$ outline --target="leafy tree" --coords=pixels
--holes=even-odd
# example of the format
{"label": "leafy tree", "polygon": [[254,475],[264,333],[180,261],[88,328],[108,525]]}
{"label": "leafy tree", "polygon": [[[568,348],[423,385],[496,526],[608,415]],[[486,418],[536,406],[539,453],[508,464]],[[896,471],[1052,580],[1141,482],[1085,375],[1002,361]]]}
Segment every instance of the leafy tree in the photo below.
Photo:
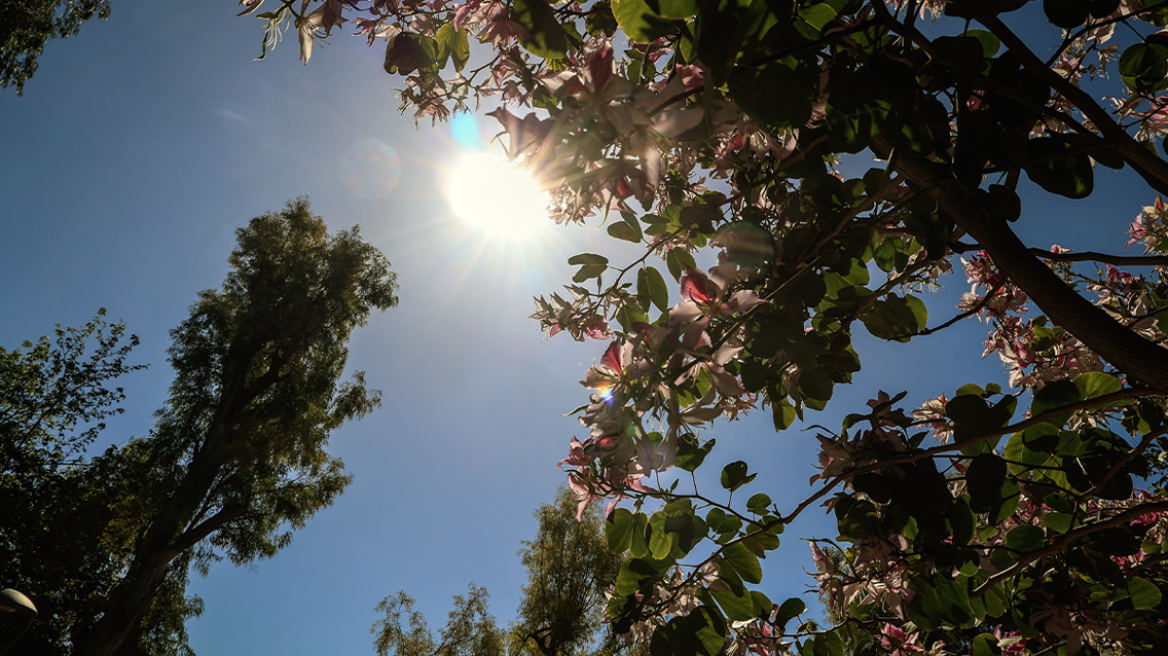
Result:
{"label": "leafy tree", "polygon": [[[273,556],[316,511],[331,504],[349,481],[340,461],[323,451],[332,430],[379,405],[379,393],[366,390],[361,372],[342,383],[350,331],[366,322],[370,311],[396,305],[396,279],[383,255],[361,239],[356,229],[330,236],[322,219],[311,214],[307,201],[297,199],[280,212],[259,216],[237,231],[238,245],[229,258],[231,270],[221,289],[201,291],[188,319],[173,331],[169,359],[177,374],[152,432],[86,461],[78,455],[102,427],[93,424],[116,410],[123,394],[104,383],[135,368],[124,363],[128,347],[116,346],[124,328],[95,321],[80,329],[58,330],[56,348],[45,339],[20,351],[0,351],[0,419],[3,429],[0,489],[7,507],[21,509],[0,519],[0,556],[43,613],[34,637],[45,653],[120,655],[189,653],[183,622],[201,611],[201,601],[184,596],[190,568],[202,571],[225,556],[237,565]],[[87,357],[85,339],[98,342]]]}
{"label": "leafy tree", "polygon": [[543,504],[534,512],[539,524],[536,539],[524,542],[519,554],[528,574],[528,582],[524,588],[513,633],[522,639],[523,650],[534,656],[582,656],[593,652],[604,639],[596,639],[608,633],[603,623],[604,593],[615,581],[624,557],[609,550],[604,534],[603,518],[591,508],[577,521],[575,496],[563,488],[552,504]]}
{"label": "leafy tree", "polygon": [[553,503],[541,505],[534,513],[539,523],[536,539],[524,542],[519,554],[528,573],[516,619],[507,630],[500,629],[488,609],[488,594],[485,588],[471,584],[468,596],[455,596],[448,622],[435,639],[421,614],[413,610],[414,601],[404,591],[383,600],[375,610],[386,614],[370,629],[375,635],[375,648],[379,656],[586,656],[608,656],[625,651],[623,642],[615,638],[603,623],[605,592],[615,580],[624,557],[610,551],[604,535],[604,520],[595,508],[589,508],[577,519],[577,502],[568,490],[561,489]]}
{"label": "leafy tree", "polygon": [[[509,137],[509,155],[528,164],[552,191],[554,220],[577,223],[602,214],[612,237],[644,246],[644,255],[621,265],[598,253],[577,254],[569,298],[538,299],[536,317],[548,331],[611,342],[584,382],[595,391],[580,418],[590,432],[563,463],[582,502],[633,497],[635,503],[608,514],[607,536],[614,551],[630,550],[607,611],[615,629],[650,638],[653,654],[831,654],[1165,653],[1168,598],[1165,444],[1168,230],[1161,194],[1168,194],[1168,166],[1157,145],[1168,128],[1168,2],[1148,0],[618,0],[568,3],[527,0],[409,3],[322,0],[262,13],[271,33],[296,20],[305,59],[314,41],[348,19],[372,41],[386,38],[385,71],[403,77],[403,107],[438,120],[486,98],[504,101],[493,113]],[[766,408],[778,432],[830,404],[836,386],[850,383],[863,362],[852,330],[897,343],[925,339],[975,315],[989,324],[988,351],[1003,358],[1011,389],[975,381],[906,405],[904,394],[873,393],[867,408],[847,408],[839,431],[822,430],[817,489],[800,503],[779,505],[763,494],[730,496],[757,477],[758,463],[732,462],[713,486],[701,464],[715,444],[710,424]],[[1012,224],[1026,222],[1020,195],[1081,199],[1096,193],[1096,167],[1128,168],[1147,185],[1146,204],[1128,233],[1143,255],[1072,251],[1022,241]],[[819,592],[839,625],[812,631],[798,598],[774,604],[761,589],[760,557],[778,548],[780,532],[804,511],[826,502],[838,518],[838,539],[813,541]],[[951,320],[931,321],[922,297],[960,256],[972,288]],[[469,66],[469,39],[488,45],[486,62]],[[695,473],[691,485],[658,476],[673,468]],[[705,273],[695,263],[701,253],[719,264]]]}
{"label": "leafy tree", "polygon": [[[106,323],[103,308],[97,318],[78,328],[57,328],[54,335],[13,350],[0,349],[0,493],[0,570],[5,572],[6,582],[31,594],[41,614],[20,643],[20,654],[66,654],[80,633],[102,612],[104,593],[116,584],[133,546],[134,533],[145,517],[132,511],[133,483],[119,463],[117,447],[87,461],[83,453],[104,427],[103,418],[121,412],[122,389],[108,387],[111,380],[144,367],[125,361],[138,339],[132,335],[124,346],[125,325]],[[186,569],[173,569],[151,607],[149,628],[129,642],[133,647],[149,641],[151,648],[140,652],[129,648],[122,653],[166,654],[183,652],[186,640],[184,621],[200,612],[199,599],[185,597]]]}
{"label": "leafy tree", "polygon": [[96,15],[104,20],[110,15],[109,0],[6,0],[0,4],[0,87],[16,86],[17,95],[22,95],[25,82],[33,77],[38,65],[37,58],[43,51],[47,41],[53,38],[67,38],[78,33],[82,24]]}
{"label": "leafy tree", "polygon": [[176,560],[188,553],[198,568],[225,556],[237,565],[274,555],[318,509],[330,505],[349,481],[340,461],[323,451],[331,432],[346,421],[361,417],[380,403],[379,393],[366,391],[361,372],[341,383],[350,331],[366,322],[370,311],[396,305],[395,280],[382,253],[360,239],[356,229],[330,237],[322,220],[311,214],[306,200],[291,202],[282,212],[262,215],[237,231],[238,245],[229,258],[231,270],[221,289],[201,292],[189,318],[173,331],[169,359],[177,374],[150,438],[130,442],[124,452],[128,467],[144,469],[138,501],[148,506],[149,522],[140,529],[125,575],[110,593],[101,617],[81,640],[77,652],[87,656],[110,656],[120,647],[142,621]]}
{"label": "leafy tree", "polygon": [[[385,612],[385,618],[375,623],[371,630],[375,635],[374,645],[378,656],[498,656],[505,652],[505,634],[498,627],[493,616],[489,612],[488,592],[486,588],[472,584],[466,597],[455,595],[453,599],[455,608],[450,612],[448,623],[441,631],[437,640],[430,632],[423,616],[413,609],[414,600],[403,591],[395,597],[386,597],[376,608],[376,612]],[[403,613],[408,623],[408,632],[402,624]]]}

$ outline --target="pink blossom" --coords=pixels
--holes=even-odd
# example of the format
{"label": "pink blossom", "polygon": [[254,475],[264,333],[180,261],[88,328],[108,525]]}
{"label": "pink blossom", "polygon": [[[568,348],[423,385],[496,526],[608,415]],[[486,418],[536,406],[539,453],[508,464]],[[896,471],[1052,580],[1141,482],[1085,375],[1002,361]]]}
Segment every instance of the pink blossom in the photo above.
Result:
{"label": "pink blossom", "polygon": [[727,299],[725,292],[731,281],[725,277],[724,267],[717,267],[712,270],[715,274],[712,279],[699,271],[690,269],[683,274],[681,280],[681,294],[684,300],[670,310],[670,321],[674,323],[693,321],[701,317],[710,317],[716,314],[730,315],[745,311],[755,306],[769,302],[759,297],[752,290],[744,289],[733,293]]}

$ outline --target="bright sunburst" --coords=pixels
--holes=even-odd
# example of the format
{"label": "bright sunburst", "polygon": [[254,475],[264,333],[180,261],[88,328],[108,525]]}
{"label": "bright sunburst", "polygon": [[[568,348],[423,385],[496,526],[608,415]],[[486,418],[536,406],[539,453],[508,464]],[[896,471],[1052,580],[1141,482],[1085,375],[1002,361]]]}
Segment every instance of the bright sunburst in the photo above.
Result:
{"label": "bright sunburst", "polygon": [[521,239],[533,236],[549,222],[547,212],[548,196],[528,173],[520,169],[501,156],[482,150],[471,150],[458,153],[446,172],[443,191],[455,215],[493,237]]}

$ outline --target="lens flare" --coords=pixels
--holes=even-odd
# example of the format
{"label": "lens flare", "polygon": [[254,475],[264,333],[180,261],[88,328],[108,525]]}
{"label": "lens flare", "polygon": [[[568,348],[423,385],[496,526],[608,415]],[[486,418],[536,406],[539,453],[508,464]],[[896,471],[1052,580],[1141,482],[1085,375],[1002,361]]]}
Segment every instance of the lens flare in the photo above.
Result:
{"label": "lens flare", "polygon": [[471,150],[481,148],[480,136],[477,118],[472,113],[465,112],[455,115],[450,121],[451,137],[458,146],[465,150]]}
{"label": "lens flare", "polygon": [[352,194],[361,198],[372,200],[385,197],[394,190],[401,176],[401,167],[399,159],[394,149],[376,139],[364,139],[355,142],[346,147],[340,159],[338,170],[341,181]]}

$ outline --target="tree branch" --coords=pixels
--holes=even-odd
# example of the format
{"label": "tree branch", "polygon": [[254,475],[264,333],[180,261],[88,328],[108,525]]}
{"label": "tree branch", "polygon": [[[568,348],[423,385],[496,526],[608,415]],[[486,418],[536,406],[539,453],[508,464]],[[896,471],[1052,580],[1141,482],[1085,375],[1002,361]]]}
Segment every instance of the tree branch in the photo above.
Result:
{"label": "tree branch", "polygon": [[[991,219],[981,199],[961,189],[954,181],[948,168],[920,157],[902,154],[897,164],[898,171],[918,185],[925,186],[942,183],[931,195],[962,229],[980,243],[1003,273],[1020,288],[1058,325],[1063,327],[1093,351],[1127,374],[1162,392],[1168,393],[1168,351],[1149,341],[1116,321],[1105,312],[1075,292],[1025,246],[1004,220]],[[890,153],[893,145],[883,134],[873,141],[872,148],[878,157]]]}
{"label": "tree branch", "polygon": [[1030,252],[1039,257],[1047,260],[1072,262],[1083,261],[1099,262],[1116,265],[1131,266],[1163,266],[1168,265],[1168,256],[1162,255],[1136,256],[1121,256],[1091,251],[1054,253],[1038,248],[1031,248]]}
{"label": "tree branch", "polygon": [[247,505],[231,505],[224,508],[200,524],[185,531],[171,543],[172,548],[180,552],[192,547],[204,538],[218,530],[228,523],[242,517],[247,511]]}
{"label": "tree branch", "polygon": [[1168,194],[1168,164],[1135,140],[1123,127],[1113,120],[1109,112],[1101,106],[1088,94],[1044,64],[996,15],[981,15],[976,18],[1015,55],[1024,67],[1065,98],[1073,103],[1077,109],[1083,113],[1117,151],[1150,186],[1161,194]]}
{"label": "tree branch", "polygon": [[999,582],[1016,576],[1029,564],[1044,557],[1058,553],[1079,538],[1104,529],[1120,525],[1127,521],[1149,513],[1168,509],[1168,501],[1160,501],[1125,510],[1108,520],[1087,525],[1066,533],[1062,537],[1043,548],[1022,555],[1018,562],[994,575],[970,594],[970,598],[978,598]]}
{"label": "tree branch", "polygon": [[[1088,261],[1127,266],[1168,266],[1168,255],[1123,256],[1091,251],[1054,253],[1040,248],[1032,247],[1028,250],[1037,257],[1053,261],[1068,262]],[[977,244],[963,244],[957,244],[963,249],[955,252],[966,252],[970,250],[981,250],[981,246]]]}
{"label": "tree branch", "polygon": [[1154,440],[1168,432],[1168,424],[1145,435],[1138,444],[1116,462],[1112,467],[1092,488],[1091,492],[1097,493],[1113,478],[1132,460],[1144,452],[1151,444]]}

